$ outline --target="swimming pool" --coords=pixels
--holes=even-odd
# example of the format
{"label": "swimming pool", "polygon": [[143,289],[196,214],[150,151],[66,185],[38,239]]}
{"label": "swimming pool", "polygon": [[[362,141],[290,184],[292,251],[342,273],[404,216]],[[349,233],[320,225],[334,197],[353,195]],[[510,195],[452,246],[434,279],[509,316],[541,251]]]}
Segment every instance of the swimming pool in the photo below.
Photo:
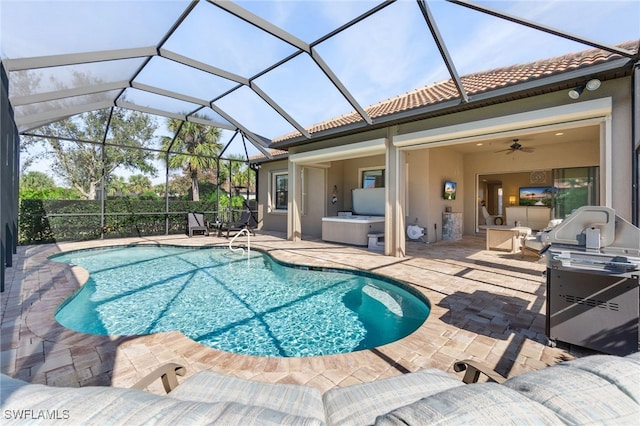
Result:
{"label": "swimming pool", "polygon": [[229,352],[259,356],[300,357],[352,352],[383,345],[407,336],[425,322],[430,310],[426,298],[399,282],[380,276],[352,271],[293,266],[277,261],[266,254],[252,250],[250,258],[221,248],[200,248],[140,245],[81,250],[54,255],[49,259],[80,266],[89,271],[89,279],[82,288],[60,305],[54,318],[62,325],[78,332],[106,335],[139,335],[178,330],[200,344]]}

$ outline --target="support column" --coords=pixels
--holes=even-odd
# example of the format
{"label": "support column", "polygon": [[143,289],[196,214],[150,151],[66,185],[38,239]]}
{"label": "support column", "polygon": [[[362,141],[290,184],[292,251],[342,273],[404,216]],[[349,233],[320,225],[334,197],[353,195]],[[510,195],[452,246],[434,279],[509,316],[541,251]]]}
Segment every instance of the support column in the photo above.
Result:
{"label": "support column", "polygon": [[612,161],[612,153],[613,149],[612,144],[612,120],[611,115],[607,115],[604,120],[600,125],[600,137],[601,143],[600,162],[601,168],[600,172],[601,176],[600,188],[601,198],[600,204],[609,207],[613,207],[613,178],[612,174],[613,170]]}
{"label": "support column", "polygon": [[287,216],[288,220],[287,231],[287,239],[290,241],[297,242],[301,240],[301,216],[302,212],[301,208],[302,204],[301,166],[289,161],[288,168],[288,211]]}
{"label": "support column", "polygon": [[168,190],[169,184],[169,153],[168,150],[165,154],[165,207],[164,211],[165,225],[165,235],[169,235],[170,222],[169,219],[169,194]]}
{"label": "support column", "polygon": [[5,269],[12,266],[13,255],[17,253],[18,231],[18,219],[19,207],[18,202],[19,180],[19,155],[20,155],[18,130],[15,124],[14,114],[8,99],[8,78],[4,68],[0,66],[0,164],[3,164],[0,168],[0,204],[0,293],[5,291]]}
{"label": "support column", "polygon": [[640,226],[640,173],[639,169],[640,165],[640,62],[635,63],[632,81],[632,111],[633,115],[632,124],[632,180],[631,184],[632,194],[632,223],[636,226]]}
{"label": "support column", "polygon": [[396,132],[396,126],[388,129],[387,136],[385,140],[386,153],[385,212],[385,254],[389,256],[402,257],[406,256],[405,221],[405,205],[406,181],[405,177],[406,171],[406,154],[402,151],[393,145],[393,138]]}

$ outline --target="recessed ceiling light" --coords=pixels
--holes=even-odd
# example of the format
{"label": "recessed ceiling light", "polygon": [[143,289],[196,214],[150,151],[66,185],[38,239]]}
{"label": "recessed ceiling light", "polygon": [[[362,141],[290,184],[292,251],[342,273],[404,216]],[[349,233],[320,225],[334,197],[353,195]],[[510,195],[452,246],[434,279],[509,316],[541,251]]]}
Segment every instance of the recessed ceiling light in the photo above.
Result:
{"label": "recessed ceiling light", "polygon": [[556,136],[560,136],[564,135],[564,132],[559,132],[555,133]]}
{"label": "recessed ceiling light", "polygon": [[475,145],[480,146],[484,145],[482,144],[484,143],[478,143]]}

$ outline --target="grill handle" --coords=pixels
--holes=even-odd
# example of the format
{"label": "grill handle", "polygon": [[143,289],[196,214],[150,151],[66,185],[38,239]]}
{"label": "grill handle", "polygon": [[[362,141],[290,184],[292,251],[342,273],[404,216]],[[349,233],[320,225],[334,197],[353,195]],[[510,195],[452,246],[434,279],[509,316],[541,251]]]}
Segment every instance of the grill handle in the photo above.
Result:
{"label": "grill handle", "polygon": [[573,258],[569,256],[561,254],[552,257],[551,259],[561,261],[564,266],[565,261],[570,263],[566,266],[571,266],[571,263],[581,264],[585,265],[611,267],[609,268],[622,269],[628,271],[637,270],[639,266],[638,264],[632,262],[610,261],[597,260],[591,259],[577,258]]}

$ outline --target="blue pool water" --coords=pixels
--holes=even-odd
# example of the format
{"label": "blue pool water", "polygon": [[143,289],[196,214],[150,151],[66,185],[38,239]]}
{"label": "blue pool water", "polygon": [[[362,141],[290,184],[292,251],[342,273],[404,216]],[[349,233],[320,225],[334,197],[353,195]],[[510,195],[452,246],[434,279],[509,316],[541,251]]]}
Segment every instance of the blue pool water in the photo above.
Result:
{"label": "blue pool water", "polygon": [[178,330],[196,342],[225,351],[259,356],[298,357],[343,353],[375,347],[400,339],[415,331],[426,319],[429,313],[428,301],[397,282],[374,275],[341,271],[294,267],[276,261],[266,254],[252,250],[250,258],[219,248],[191,248],[171,246],[131,246],[75,251],[52,256],[51,260],[82,266],[90,272],[89,280],[83,287],[60,306],[55,318],[64,327],[81,332],[105,335],[139,335]]}

